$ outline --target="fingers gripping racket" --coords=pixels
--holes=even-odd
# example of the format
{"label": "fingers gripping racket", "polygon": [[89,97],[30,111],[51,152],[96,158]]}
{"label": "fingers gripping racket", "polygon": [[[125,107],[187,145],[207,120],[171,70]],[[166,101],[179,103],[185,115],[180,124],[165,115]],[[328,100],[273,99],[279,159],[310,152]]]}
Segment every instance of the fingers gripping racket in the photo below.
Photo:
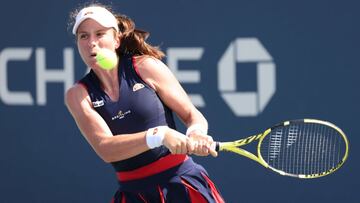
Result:
{"label": "fingers gripping racket", "polygon": [[[349,148],[349,143],[347,138],[341,129],[331,123],[324,121],[312,119],[303,119],[288,121],[276,125],[264,131],[263,133],[231,142],[216,142],[215,151],[226,151],[235,153],[247,157],[276,172],[282,175],[300,178],[315,178],[324,176],[333,173],[343,165],[348,156]],[[249,152],[239,147],[246,145],[254,141],[258,141],[257,150],[257,155]]]}

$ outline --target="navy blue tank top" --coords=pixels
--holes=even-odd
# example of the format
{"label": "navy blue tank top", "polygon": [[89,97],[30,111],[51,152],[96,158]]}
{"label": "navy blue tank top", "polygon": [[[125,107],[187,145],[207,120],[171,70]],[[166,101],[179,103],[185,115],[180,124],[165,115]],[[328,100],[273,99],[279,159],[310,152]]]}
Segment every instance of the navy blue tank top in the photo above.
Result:
{"label": "navy blue tank top", "polygon": [[[83,78],[78,82],[86,86],[94,108],[102,117],[106,122],[114,135],[140,132],[159,125],[166,125],[171,128],[176,129],[175,123],[173,117],[172,112],[161,100],[154,90],[145,83],[136,73],[134,63],[134,58],[131,56],[122,56],[120,60],[118,71],[119,83],[119,88],[120,92],[118,101],[112,101],[110,97],[104,92],[100,85],[100,81],[96,75],[92,70]],[[135,169],[153,162],[170,153],[166,147],[162,146],[142,153],[134,157],[125,160],[114,162],[112,164],[116,171],[126,171]]]}

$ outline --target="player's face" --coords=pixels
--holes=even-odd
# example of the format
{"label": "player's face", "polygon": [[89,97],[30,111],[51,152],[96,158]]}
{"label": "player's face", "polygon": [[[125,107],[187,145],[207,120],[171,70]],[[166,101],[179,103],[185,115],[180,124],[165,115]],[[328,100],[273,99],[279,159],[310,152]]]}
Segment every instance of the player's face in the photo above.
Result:
{"label": "player's face", "polygon": [[96,60],[96,54],[100,49],[105,48],[110,50],[115,51],[115,49],[119,47],[119,40],[116,36],[113,28],[106,28],[101,25],[96,21],[92,19],[87,19],[81,23],[78,29],[77,36],[76,35],[77,40],[77,44],[79,52],[83,60],[87,66],[93,68],[97,67]]}

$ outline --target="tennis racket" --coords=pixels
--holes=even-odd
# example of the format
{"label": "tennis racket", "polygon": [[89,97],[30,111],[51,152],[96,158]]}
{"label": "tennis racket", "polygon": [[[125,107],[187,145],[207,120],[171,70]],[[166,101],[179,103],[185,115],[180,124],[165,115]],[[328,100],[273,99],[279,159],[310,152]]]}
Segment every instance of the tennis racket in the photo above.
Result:
{"label": "tennis racket", "polygon": [[[242,155],[255,161],[279,174],[299,178],[316,178],[325,176],[334,172],[342,166],[348,157],[349,149],[349,143],[347,138],[342,130],[330,122],[313,119],[298,119],[284,122],[276,125],[266,130],[262,133],[242,139],[231,142],[217,142],[212,146],[217,151],[227,151]],[[254,141],[258,141],[257,150],[257,155],[238,147],[246,145]]]}

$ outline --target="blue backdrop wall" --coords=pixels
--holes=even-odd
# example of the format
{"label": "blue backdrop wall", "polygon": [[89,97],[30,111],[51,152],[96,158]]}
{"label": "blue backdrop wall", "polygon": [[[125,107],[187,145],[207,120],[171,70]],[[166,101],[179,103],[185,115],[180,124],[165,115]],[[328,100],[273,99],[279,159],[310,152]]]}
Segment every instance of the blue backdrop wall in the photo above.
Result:
{"label": "blue backdrop wall", "polygon": [[[122,1],[104,2],[112,4],[114,9],[131,17],[137,23],[137,27],[151,31],[150,42],[161,47],[169,56],[163,61],[169,65],[193,100],[209,121],[211,135],[218,140],[231,140],[257,133],[280,121],[307,117],[328,120],[340,126],[348,136],[351,144],[349,159],[338,172],[324,178],[309,180],[300,180],[279,176],[244,158],[229,154],[221,154],[218,158],[204,157],[195,157],[196,161],[205,166],[228,202],[297,202],[358,202],[360,161],[358,157],[359,151],[359,123],[360,105],[359,80],[360,14],[358,10],[360,3],[354,0],[344,1],[307,0],[303,1],[260,1],[256,0],[192,1],[188,0],[172,1]],[[0,202],[109,202],[117,186],[113,169],[98,158],[81,135],[63,102],[65,89],[84,74],[86,69],[77,52],[73,37],[67,29],[68,13],[83,2],[34,0],[36,1],[8,1],[0,9],[1,32],[0,55]],[[186,130],[179,121],[179,130]]]}

